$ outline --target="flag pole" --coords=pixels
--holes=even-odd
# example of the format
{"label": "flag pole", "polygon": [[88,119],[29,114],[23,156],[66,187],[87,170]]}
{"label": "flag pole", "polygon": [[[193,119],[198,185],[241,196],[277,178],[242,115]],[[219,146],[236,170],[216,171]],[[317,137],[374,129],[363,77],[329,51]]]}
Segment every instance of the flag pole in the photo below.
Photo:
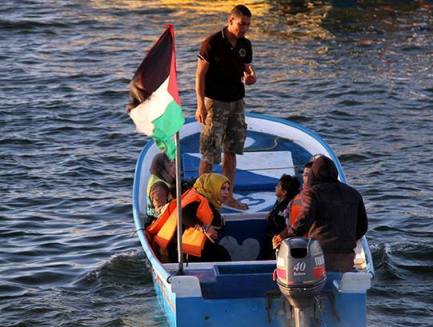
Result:
{"label": "flag pole", "polygon": [[177,275],[184,275],[183,266],[182,240],[182,218],[181,195],[181,172],[180,165],[181,167],[180,158],[180,150],[179,131],[175,133],[176,155],[176,191],[177,217],[178,217],[177,224],[177,237],[178,259],[178,270]]}

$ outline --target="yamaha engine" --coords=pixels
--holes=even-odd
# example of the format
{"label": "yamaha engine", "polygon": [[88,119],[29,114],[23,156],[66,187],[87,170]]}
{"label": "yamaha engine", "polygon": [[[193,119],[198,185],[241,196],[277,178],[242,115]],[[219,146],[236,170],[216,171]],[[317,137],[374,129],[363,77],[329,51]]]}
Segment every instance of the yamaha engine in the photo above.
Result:
{"label": "yamaha engine", "polygon": [[277,265],[275,277],[280,290],[292,307],[293,320],[295,327],[312,327],[317,325],[318,319],[315,304],[320,304],[319,295],[326,281],[326,273],[323,253],[319,242],[315,240],[303,238],[292,238],[283,240],[277,254]]}

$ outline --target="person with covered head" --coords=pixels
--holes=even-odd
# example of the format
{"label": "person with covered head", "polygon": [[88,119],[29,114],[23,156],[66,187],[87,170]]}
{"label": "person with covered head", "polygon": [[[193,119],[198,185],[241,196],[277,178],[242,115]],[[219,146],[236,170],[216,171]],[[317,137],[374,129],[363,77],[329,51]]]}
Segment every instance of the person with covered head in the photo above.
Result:
{"label": "person with covered head", "polygon": [[159,216],[163,207],[173,198],[176,196],[175,191],[176,170],[175,161],[169,159],[165,153],[158,153],[153,159],[150,169],[150,175],[148,180],[146,192],[147,196],[147,218],[146,225],[150,224],[155,219]]}
{"label": "person with covered head", "polygon": [[[181,198],[183,231],[182,240],[182,249],[183,253],[187,254],[190,261],[226,261],[230,260],[230,256],[226,249],[218,244],[221,229],[223,226],[223,221],[219,210],[224,202],[228,199],[230,190],[230,183],[227,177],[216,173],[208,173],[200,176],[195,182],[193,186],[183,194]],[[167,251],[170,261],[176,261],[177,255],[177,239],[176,235],[177,223],[177,212],[176,201],[173,200],[156,221],[146,229],[147,232],[159,248],[163,251]]]}
{"label": "person with covered head", "polygon": [[[334,162],[323,154],[314,160],[309,171],[308,184],[302,191],[302,201],[299,218],[289,229],[287,235],[289,237],[302,236],[307,234],[309,238],[318,240],[324,252],[326,269],[330,271],[344,272],[353,270],[354,250],[357,241],[366,233],[368,226],[368,220],[362,196],[353,188],[338,180],[338,173]],[[274,247],[278,247],[282,240],[274,238],[273,243]]]}

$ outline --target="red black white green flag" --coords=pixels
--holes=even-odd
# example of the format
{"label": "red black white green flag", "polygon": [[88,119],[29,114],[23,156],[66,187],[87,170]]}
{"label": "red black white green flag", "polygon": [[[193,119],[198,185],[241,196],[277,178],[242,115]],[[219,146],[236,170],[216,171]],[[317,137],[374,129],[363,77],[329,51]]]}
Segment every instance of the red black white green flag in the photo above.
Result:
{"label": "red black white green flag", "polygon": [[133,78],[130,84],[131,103],[127,106],[129,114],[136,126],[137,131],[152,137],[159,148],[166,153],[170,159],[175,159],[176,147],[173,136],[183,125],[185,120],[181,107],[181,102],[179,96],[176,77],[176,61],[174,35],[174,26],[169,24],[166,30],[152,47],[140,65]]}

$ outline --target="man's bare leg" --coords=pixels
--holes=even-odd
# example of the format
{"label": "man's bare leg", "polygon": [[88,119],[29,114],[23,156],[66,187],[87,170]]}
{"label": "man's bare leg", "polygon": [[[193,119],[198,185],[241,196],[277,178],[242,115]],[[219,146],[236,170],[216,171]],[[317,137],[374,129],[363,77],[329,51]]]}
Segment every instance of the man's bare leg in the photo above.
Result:
{"label": "man's bare leg", "polygon": [[209,173],[213,171],[212,170],[213,165],[203,160],[201,160],[199,166],[199,176],[200,176],[205,173]]}
{"label": "man's bare leg", "polygon": [[222,166],[223,170],[223,174],[229,179],[231,183],[230,188],[230,194],[229,198],[226,203],[229,206],[237,209],[246,210],[248,209],[248,205],[240,202],[233,197],[233,192],[235,180],[236,166],[236,154],[231,152],[224,152],[224,157]]}

